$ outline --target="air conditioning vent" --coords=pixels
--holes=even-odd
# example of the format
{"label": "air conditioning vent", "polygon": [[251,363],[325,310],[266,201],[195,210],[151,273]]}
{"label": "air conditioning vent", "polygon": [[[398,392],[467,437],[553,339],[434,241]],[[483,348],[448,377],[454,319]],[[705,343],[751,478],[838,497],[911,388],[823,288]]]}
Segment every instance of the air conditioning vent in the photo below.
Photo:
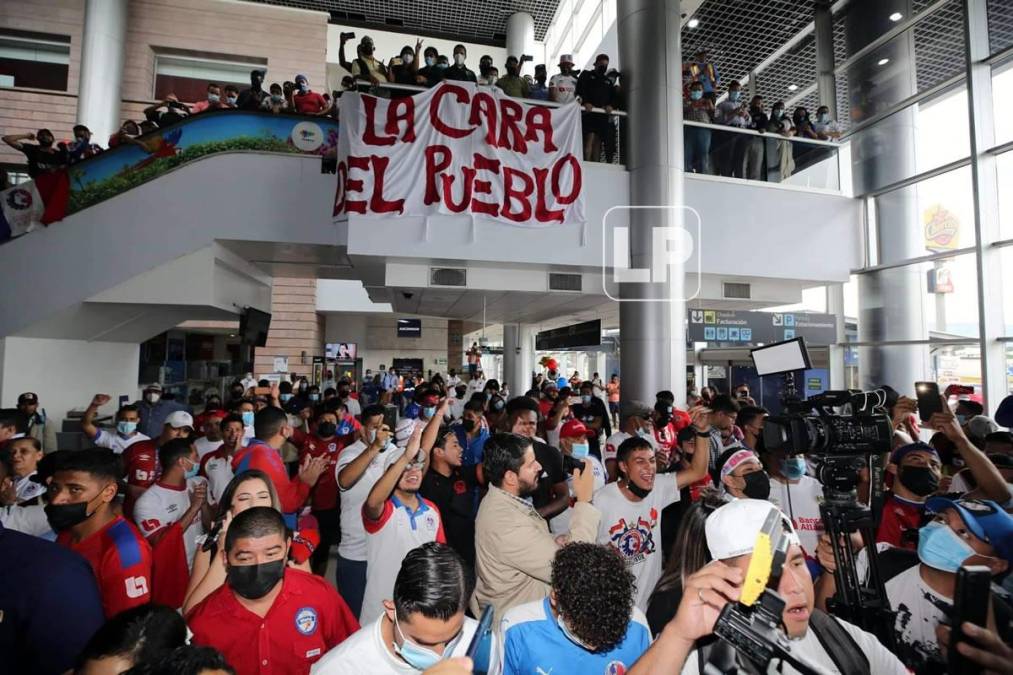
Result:
{"label": "air conditioning vent", "polygon": [[467,286],[467,270],[463,268],[430,268],[430,286],[463,287]]}
{"label": "air conditioning vent", "polygon": [[723,298],[740,299],[751,299],[751,285],[747,283],[741,283],[723,282]]}
{"label": "air conditioning vent", "polygon": [[549,290],[561,291],[580,292],[582,289],[582,278],[580,274],[549,273]]}

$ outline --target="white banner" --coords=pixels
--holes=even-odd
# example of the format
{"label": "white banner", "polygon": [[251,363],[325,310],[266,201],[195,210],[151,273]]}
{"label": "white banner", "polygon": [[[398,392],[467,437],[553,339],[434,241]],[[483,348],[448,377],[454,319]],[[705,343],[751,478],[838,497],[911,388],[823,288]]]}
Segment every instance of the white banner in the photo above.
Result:
{"label": "white banner", "polygon": [[507,96],[499,89],[462,82],[446,82],[411,97],[386,99],[346,91],[341,98],[335,217],[344,217],[351,213],[367,216],[391,216],[466,215],[524,227],[545,227],[563,223],[585,223],[580,107],[575,103],[558,108],[530,104]]}

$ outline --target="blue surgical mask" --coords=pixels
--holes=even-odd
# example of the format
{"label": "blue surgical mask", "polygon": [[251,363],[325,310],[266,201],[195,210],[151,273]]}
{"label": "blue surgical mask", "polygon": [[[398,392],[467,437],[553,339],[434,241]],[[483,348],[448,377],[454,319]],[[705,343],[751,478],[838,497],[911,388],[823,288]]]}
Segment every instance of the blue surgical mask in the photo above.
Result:
{"label": "blue surgical mask", "polygon": [[921,562],[928,566],[945,572],[956,573],[965,560],[976,554],[972,547],[958,536],[948,525],[938,521],[932,521],[919,530],[919,541],[917,551],[918,556]]}
{"label": "blue surgical mask", "polygon": [[209,102],[214,103],[218,102],[220,100],[220,96],[216,94],[211,94],[209,92],[208,97],[207,96]]}
{"label": "blue surgical mask", "polygon": [[965,425],[967,421],[967,416],[962,414],[957,414],[955,415],[956,419],[961,426]]}
{"label": "blue surgical mask", "polygon": [[[395,642],[393,646],[396,653],[411,666],[420,671],[424,671],[432,667],[444,658],[431,649],[419,646],[408,639],[400,629],[395,613],[395,627],[403,641],[400,646]],[[444,654],[450,654],[459,638],[445,645]]]}
{"label": "blue surgical mask", "polygon": [[574,459],[582,460],[588,457],[589,453],[589,444],[585,442],[586,443],[574,443],[571,447],[571,454]]}
{"label": "blue surgical mask", "polygon": [[583,404],[585,404],[585,405],[590,403],[592,399],[592,395],[581,395],[581,399]]}
{"label": "blue surgical mask", "polygon": [[132,434],[136,431],[138,424],[137,422],[123,421],[117,422],[117,431],[120,435],[124,436],[128,436]]}
{"label": "blue surgical mask", "polygon": [[820,113],[818,116],[818,122],[824,124],[829,122],[829,114],[827,113]]}
{"label": "blue surgical mask", "polygon": [[248,427],[253,426],[254,422],[255,414],[253,411],[245,411],[241,413],[244,426]]}
{"label": "blue surgical mask", "polygon": [[281,103],[285,100],[284,99],[283,95],[277,94],[271,94],[271,99],[273,103]]}
{"label": "blue surgical mask", "polygon": [[309,90],[308,83],[301,81],[297,83],[298,88],[301,93],[305,93]]}
{"label": "blue surgical mask", "polygon": [[434,406],[422,407],[422,412],[423,416],[430,419],[435,416],[437,408]]}
{"label": "blue surgical mask", "polygon": [[652,433],[648,430],[643,428],[639,428],[636,433],[640,438],[648,439],[652,438]]}
{"label": "blue surgical mask", "polygon": [[190,467],[185,471],[184,478],[189,479],[193,478],[197,476],[200,468],[198,462],[192,462]]}
{"label": "blue surgical mask", "polygon": [[317,393],[313,393],[309,394],[309,400],[312,402],[316,402],[320,400],[320,395]]}
{"label": "blue surgical mask", "polygon": [[782,474],[789,480],[797,480],[805,475],[807,468],[805,458],[800,456],[786,458],[782,464]]}
{"label": "blue surgical mask", "polygon": [[226,99],[227,103],[231,104],[235,104],[237,100],[237,96],[228,96]]}
{"label": "blue surgical mask", "polygon": [[741,96],[741,91],[729,91],[728,96],[729,100],[733,102],[737,102]]}
{"label": "blue surgical mask", "polygon": [[772,110],[772,116],[775,120],[779,119],[783,116],[784,112],[783,109],[776,109]]}
{"label": "blue surgical mask", "polygon": [[690,98],[695,101],[701,99],[704,93],[700,90],[692,90],[690,93]]}
{"label": "blue surgical mask", "polygon": [[289,393],[284,393],[279,396],[281,402],[287,402],[293,398],[293,394]]}
{"label": "blue surgical mask", "polygon": [[436,60],[435,58],[430,56],[431,57],[425,57],[425,62],[427,66],[431,67],[435,65]]}

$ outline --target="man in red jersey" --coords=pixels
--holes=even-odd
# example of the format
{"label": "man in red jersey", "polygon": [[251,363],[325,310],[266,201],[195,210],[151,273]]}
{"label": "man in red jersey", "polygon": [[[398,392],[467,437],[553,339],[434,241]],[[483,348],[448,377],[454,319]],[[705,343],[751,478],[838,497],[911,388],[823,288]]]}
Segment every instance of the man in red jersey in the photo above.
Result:
{"label": "man in red jersey", "polygon": [[251,469],[259,469],[269,476],[274,486],[290,529],[296,529],[296,515],[306,501],[312,488],[329,464],[325,457],[305,458],[295,479],[290,479],[279,450],[292,433],[287,414],[280,408],[269,406],[256,413],[254,422],[255,436],[244,449],[233,458],[233,471],[237,475]]}
{"label": "man in red jersey", "polygon": [[121,473],[121,464],[118,456],[110,450],[97,448],[79,451],[65,451],[54,462],[55,470],[49,484],[48,503],[45,510],[49,523],[57,534],[57,543],[69,548],[88,560],[97,580],[106,617],[149,601],[152,563],[150,546],[132,525],[116,513],[112,505],[117,493],[117,482]]}
{"label": "man in red jersey", "polygon": [[123,453],[124,474],[127,484],[127,490],[123,505],[124,516],[129,519],[133,519],[133,506],[136,501],[160,476],[160,469],[158,461],[158,448],[173,439],[191,435],[194,423],[192,416],[184,411],[176,411],[166,417],[162,432],[158,438],[140,441],[129,446]]}
{"label": "man in red jersey", "polygon": [[270,506],[248,508],[235,516],[229,527],[222,554],[226,570],[226,582],[192,610],[187,617],[194,643],[217,648],[239,675],[304,675],[327,652],[360,628],[357,621],[333,586],[319,577],[286,565],[290,540],[283,516]]}

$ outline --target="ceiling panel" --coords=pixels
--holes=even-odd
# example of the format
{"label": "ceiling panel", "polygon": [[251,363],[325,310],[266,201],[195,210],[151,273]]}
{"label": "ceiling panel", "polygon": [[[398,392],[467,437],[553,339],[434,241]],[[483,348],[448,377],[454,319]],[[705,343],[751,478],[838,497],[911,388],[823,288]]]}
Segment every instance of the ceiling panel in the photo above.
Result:
{"label": "ceiling panel", "polygon": [[469,42],[504,44],[507,18],[515,12],[526,12],[534,18],[536,40],[542,41],[557,9],[558,0],[486,0],[482,2],[458,0],[245,0],[251,2],[330,12],[333,21],[347,24],[368,26],[391,31],[446,36]]}

